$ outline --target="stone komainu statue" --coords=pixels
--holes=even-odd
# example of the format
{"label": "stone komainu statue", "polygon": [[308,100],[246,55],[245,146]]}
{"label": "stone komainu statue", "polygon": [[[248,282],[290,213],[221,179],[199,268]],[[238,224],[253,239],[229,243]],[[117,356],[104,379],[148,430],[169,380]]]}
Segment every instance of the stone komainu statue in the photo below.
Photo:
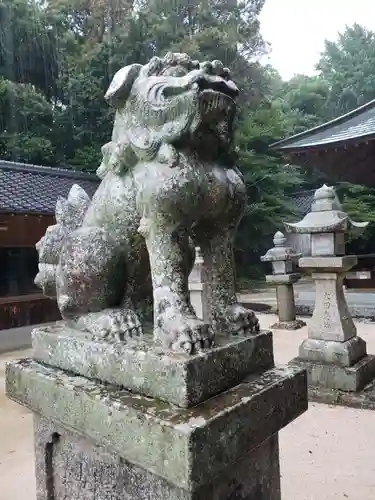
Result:
{"label": "stone komainu statue", "polygon": [[[74,327],[97,336],[122,339],[142,333],[141,307],[152,291],[154,314],[154,336],[170,348],[191,353],[212,345],[215,332],[242,334],[260,329],[254,313],[237,304],[232,253],[232,240],[246,205],[246,191],[241,175],[235,167],[232,151],[233,127],[238,89],[231,80],[229,72],[219,61],[200,63],[193,61],[186,54],[170,53],[163,58],[154,57],[144,66],[137,64],[122,68],[114,77],[105,97],[116,110],[111,142],[102,147],[103,159],[97,172],[102,181],[92,200],[78,185],[72,188],[67,199],[59,199],[56,208],[56,225],[50,227],[37,245],[40,263],[36,282],[49,297],[56,297],[63,319]],[[189,300],[188,277],[192,267],[194,246],[199,246],[209,267],[212,285],[212,325],[205,324],[196,317]]]}

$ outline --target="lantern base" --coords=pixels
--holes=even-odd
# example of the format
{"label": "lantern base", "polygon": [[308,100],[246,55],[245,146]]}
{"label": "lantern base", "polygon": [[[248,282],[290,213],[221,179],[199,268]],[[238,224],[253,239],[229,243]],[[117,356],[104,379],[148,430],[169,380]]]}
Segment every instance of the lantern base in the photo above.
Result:
{"label": "lantern base", "polygon": [[308,378],[308,386],[313,388],[314,394],[318,394],[321,388],[325,394],[326,390],[337,390],[349,392],[356,392],[361,391],[364,387],[375,379],[375,356],[371,355],[366,355],[360,361],[349,367],[336,365],[332,363],[326,363],[302,359],[299,357],[295,358],[289,362],[289,366],[294,366],[306,369]]}
{"label": "lantern base", "polygon": [[312,338],[308,338],[303,341],[299,348],[299,358],[303,360],[326,364],[331,364],[345,367],[351,367],[367,355],[366,342],[360,337],[354,336],[347,341],[341,342]]}
{"label": "lantern base", "polygon": [[310,402],[314,402],[331,405],[335,405],[361,409],[370,410],[375,410],[375,381],[371,381],[363,390],[355,392],[351,392],[314,386],[309,386],[308,391],[308,397]]}

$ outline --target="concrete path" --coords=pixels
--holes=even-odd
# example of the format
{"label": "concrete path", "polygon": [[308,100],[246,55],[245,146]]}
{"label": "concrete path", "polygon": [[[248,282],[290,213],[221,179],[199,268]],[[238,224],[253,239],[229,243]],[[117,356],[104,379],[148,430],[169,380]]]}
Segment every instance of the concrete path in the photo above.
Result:
{"label": "concrete path", "polygon": [[34,458],[33,453],[32,418],[31,414],[25,409],[20,406],[13,403],[5,397],[4,390],[5,363],[12,358],[24,357],[28,355],[28,351],[19,351],[11,353],[0,355],[0,500],[35,500]]}
{"label": "concrete path", "polygon": [[[280,433],[281,467],[283,500],[375,500],[375,412],[312,404],[308,411]],[[32,419],[28,411],[7,400],[3,393],[4,372],[5,362],[10,359],[27,356],[29,351],[15,352],[0,356],[0,500],[35,500],[35,487],[33,463]],[[275,358],[277,363],[285,363],[296,355],[299,343],[306,337],[306,328],[298,331],[274,331]],[[375,325],[371,324],[357,323],[359,334],[367,341],[369,352],[375,353]],[[262,328],[266,328],[276,320],[274,315],[258,315]]]}
{"label": "concrete path", "polygon": [[[375,316],[375,292],[371,291],[350,290],[345,292],[346,297],[350,311],[353,317],[362,318],[369,318],[373,319]],[[297,283],[294,287],[295,300],[297,309],[297,314],[311,315],[313,311],[315,302],[315,286],[311,283]],[[276,294],[276,290],[270,287],[263,290],[252,293],[239,293],[239,300],[243,303],[263,304],[275,311],[277,307]],[[255,309],[259,308],[255,305]]]}
{"label": "concrete path", "polygon": [[23,327],[8,329],[4,329],[0,330],[0,353],[5,352],[12,350],[24,348],[31,346],[31,332],[34,326],[25,326]]}
{"label": "concrete path", "polygon": [[[31,346],[31,331],[39,325],[32,325],[9,329],[0,329],[0,353],[8,352],[12,350],[27,348]],[[44,323],[45,326],[51,323]]]}

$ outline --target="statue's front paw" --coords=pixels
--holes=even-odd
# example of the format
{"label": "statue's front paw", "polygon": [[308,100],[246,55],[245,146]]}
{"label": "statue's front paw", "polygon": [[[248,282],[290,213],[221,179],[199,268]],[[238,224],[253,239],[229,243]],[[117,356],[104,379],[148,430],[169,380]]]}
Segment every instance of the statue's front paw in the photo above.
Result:
{"label": "statue's front paw", "polygon": [[228,333],[234,335],[246,335],[259,332],[260,330],[259,320],[258,319],[253,311],[244,307],[239,304],[233,304],[227,308],[225,313],[222,318],[217,318],[214,322],[214,324],[221,333]]}
{"label": "statue's front paw", "polygon": [[204,349],[210,348],[213,344],[214,338],[212,327],[197,318],[194,315],[177,312],[172,314],[161,315],[158,319],[157,324],[156,335],[166,346],[174,351],[190,354],[194,354]]}
{"label": "statue's front paw", "polygon": [[77,328],[90,332],[95,337],[110,339],[114,340],[125,341],[130,338],[137,337],[142,335],[142,326],[136,313],[130,309],[107,309],[100,312],[94,313],[90,313],[80,318],[77,323]]}

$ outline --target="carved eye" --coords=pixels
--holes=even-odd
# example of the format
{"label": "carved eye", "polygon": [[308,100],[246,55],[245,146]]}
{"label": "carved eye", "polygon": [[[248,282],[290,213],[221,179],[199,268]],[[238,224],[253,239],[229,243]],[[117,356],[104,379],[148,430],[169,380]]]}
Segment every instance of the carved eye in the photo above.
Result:
{"label": "carved eye", "polygon": [[229,68],[225,68],[227,67],[223,68],[223,71],[221,75],[223,79],[230,80],[231,78],[231,74]]}
{"label": "carved eye", "polygon": [[181,77],[186,75],[187,73],[187,71],[184,67],[180,66],[173,66],[165,69],[161,74],[165,76]]}
{"label": "carved eye", "polygon": [[222,75],[224,71],[224,67],[222,62],[218,60],[214,60],[212,63],[212,70],[214,74],[218,75]]}
{"label": "carved eye", "polygon": [[212,66],[211,62],[207,61],[200,64],[200,69],[209,74],[212,74]]}

